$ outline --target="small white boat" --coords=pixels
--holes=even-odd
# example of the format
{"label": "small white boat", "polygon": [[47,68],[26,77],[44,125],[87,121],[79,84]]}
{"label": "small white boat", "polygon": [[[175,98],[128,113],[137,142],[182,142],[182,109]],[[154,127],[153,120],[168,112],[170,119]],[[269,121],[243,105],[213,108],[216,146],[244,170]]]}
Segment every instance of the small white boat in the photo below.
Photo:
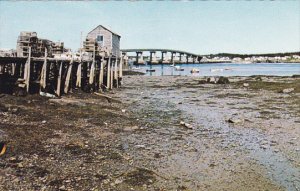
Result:
{"label": "small white boat", "polygon": [[138,67],[133,67],[132,70],[140,70],[142,68]]}
{"label": "small white boat", "polygon": [[199,73],[201,71],[199,69],[195,68],[194,68],[189,72],[194,73]]}
{"label": "small white boat", "polygon": [[175,70],[178,71],[184,71],[184,69],[179,66],[174,66]]}
{"label": "small white boat", "polygon": [[170,64],[170,67],[175,67],[175,66],[174,62],[171,66]]}
{"label": "small white boat", "polygon": [[210,69],[211,72],[222,72],[224,70],[222,69]]}

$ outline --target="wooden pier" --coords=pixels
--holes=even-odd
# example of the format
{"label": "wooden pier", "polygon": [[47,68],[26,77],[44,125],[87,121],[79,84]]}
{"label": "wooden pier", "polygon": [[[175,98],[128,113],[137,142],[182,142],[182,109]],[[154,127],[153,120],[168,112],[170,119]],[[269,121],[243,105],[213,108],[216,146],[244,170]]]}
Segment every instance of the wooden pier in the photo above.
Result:
{"label": "wooden pier", "polygon": [[28,57],[0,57],[0,93],[8,93],[18,95],[40,93],[41,95],[56,96],[61,96],[62,94],[66,94],[74,89],[81,89],[86,92],[94,92],[108,90],[119,87],[122,79],[122,67],[124,60],[121,53],[121,57],[111,56],[102,56],[93,53],[92,59],[83,59],[79,57],[72,56],[71,58],[52,58],[47,56],[47,50],[44,57],[31,57],[31,49],[29,51]]}

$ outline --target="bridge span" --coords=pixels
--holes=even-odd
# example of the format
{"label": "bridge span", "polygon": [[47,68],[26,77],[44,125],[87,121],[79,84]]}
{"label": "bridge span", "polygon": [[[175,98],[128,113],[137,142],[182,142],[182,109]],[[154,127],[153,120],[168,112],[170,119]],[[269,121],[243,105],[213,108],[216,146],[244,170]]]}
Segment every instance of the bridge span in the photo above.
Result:
{"label": "bridge span", "polygon": [[[167,49],[155,49],[152,48],[148,49],[122,49],[123,54],[133,53],[137,54],[133,56],[127,55],[130,60],[134,61],[135,64],[145,64],[145,62],[153,64],[157,64],[184,63],[198,63],[201,61],[202,57],[200,55],[184,51],[179,50]],[[157,56],[157,52],[160,52],[161,54]]]}

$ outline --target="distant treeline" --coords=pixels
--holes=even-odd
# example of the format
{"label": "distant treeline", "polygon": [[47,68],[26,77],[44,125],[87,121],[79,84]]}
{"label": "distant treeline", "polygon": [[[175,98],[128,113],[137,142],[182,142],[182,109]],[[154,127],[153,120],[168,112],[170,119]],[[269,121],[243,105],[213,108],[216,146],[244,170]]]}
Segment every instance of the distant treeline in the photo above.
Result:
{"label": "distant treeline", "polygon": [[253,56],[257,57],[261,56],[266,57],[274,57],[278,56],[282,57],[286,56],[299,55],[300,57],[300,52],[288,52],[286,53],[277,53],[261,54],[240,54],[224,53],[212,54],[208,55],[204,55],[204,56],[209,57],[228,57],[232,59],[232,58],[237,57],[243,58],[243,59],[247,57],[251,57]]}

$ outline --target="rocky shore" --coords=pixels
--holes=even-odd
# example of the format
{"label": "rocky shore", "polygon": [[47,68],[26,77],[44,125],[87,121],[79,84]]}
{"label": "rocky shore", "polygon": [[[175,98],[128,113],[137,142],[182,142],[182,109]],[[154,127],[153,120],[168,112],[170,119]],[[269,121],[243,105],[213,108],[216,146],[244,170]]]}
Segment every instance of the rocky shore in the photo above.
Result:
{"label": "rocky shore", "polygon": [[0,190],[203,190],[300,190],[300,128],[300,77],[257,76],[245,77],[232,77],[220,80],[206,77],[193,77],[171,76],[155,77],[137,76],[124,76],[122,88],[103,96],[94,94],[88,94],[77,91],[60,99],[50,99],[35,95],[20,97],[8,95],[0,95],[0,135],[4,135],[8,146],[5,154],[0,157]]}

